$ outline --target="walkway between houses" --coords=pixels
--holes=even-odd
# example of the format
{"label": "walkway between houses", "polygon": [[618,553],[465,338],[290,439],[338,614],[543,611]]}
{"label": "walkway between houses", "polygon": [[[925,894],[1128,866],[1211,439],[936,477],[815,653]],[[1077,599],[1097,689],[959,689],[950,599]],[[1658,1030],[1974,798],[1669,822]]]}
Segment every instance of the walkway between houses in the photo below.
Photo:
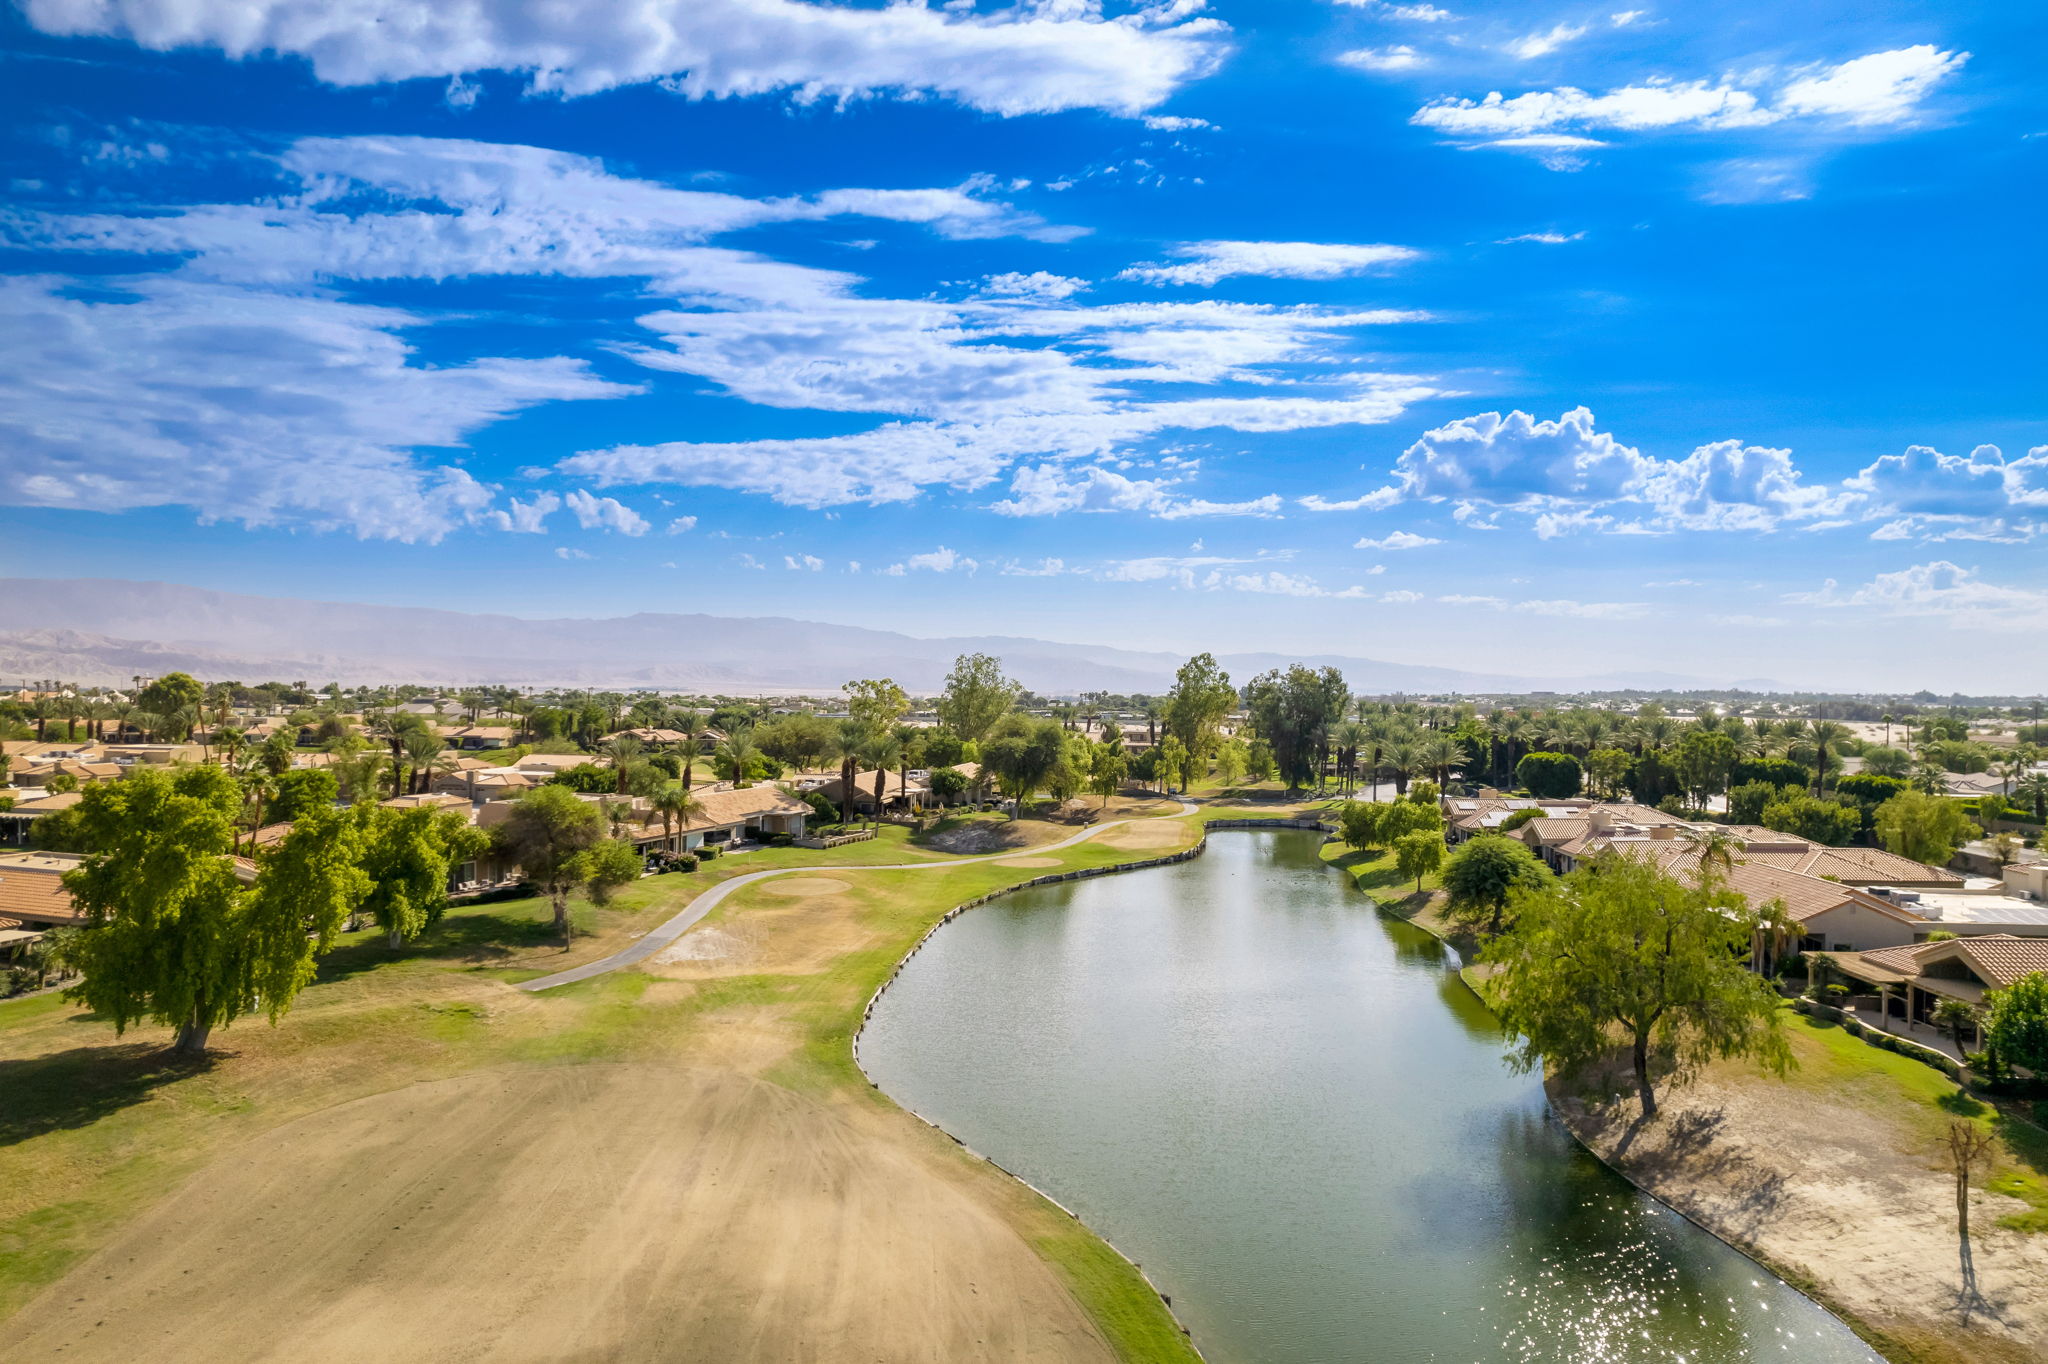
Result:
{"label": "walkway between houses", "polygon": [[724,899],[746,885],[780,875],[893,870],[915,871],[951,868],[1016,857],[1026,853],[1038,855],[1070,848],[1106,831],[1126,825],[1164,818],[1183,818],[1197,813],[1198,807],[1183,798],[1179,815],[1135,817],[1096,825],[1055,844],[946,861],[903,864],[824,865],[778,868],[742,875],[721,883],[696,898],[684,910],[613,955],[515,985],[521,991],[536,992],[596,977],[638,963],[669,945],[701,920]]}

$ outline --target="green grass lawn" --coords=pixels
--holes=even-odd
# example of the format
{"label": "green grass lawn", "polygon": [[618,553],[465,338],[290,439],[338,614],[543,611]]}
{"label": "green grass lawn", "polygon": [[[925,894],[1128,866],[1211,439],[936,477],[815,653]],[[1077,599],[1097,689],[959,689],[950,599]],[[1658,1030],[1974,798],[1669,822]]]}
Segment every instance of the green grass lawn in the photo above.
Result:
{"label": "green grass lawn", "polygon": [[1832,1020],[1809,1017],[1787,1005],[1784,1017],[1800,1066],[1785,1078],[1786,1084],[1897,1111],[1902,1104],[1932,1151],[1951,1120],[1969,1119],[2001,1140],[2004,1157],[1984,1186],[2029,1203],[2030,1209],[2001,1218],[2000,1225],[2022,1230],[2048,1233],[2048,1133],[2011,1110],[1968,1093],[1942,1072],[1902,1055],[1866,1044]]}
{"label": "green grass lawn", "polygon": [[[882,825],[878,839],[833,850],[771,849],[705,862],[698,872],[649,877],[621,890],[605,908],[578,902],[573,915],[582,935],[567,954],[555,945],[550,907],[537,897],[455,907],[418,941],[394,953],[374,928],[345,936],[277,1029],[251,1017],[215,1034],[216,1055],[199,1064],[170,1061],[167,1030],[144,1025],[117,1039],[110,1025],[52,994],[0,1003],[0,1320],[106,1240],[117,1227],[227,1147],[304,1115],[366,1095],[494,1065],[689,1056],[697,1031],[723,1010],[769,1007],[796,1030],[796,1048],[767,1078],[801,1092],[888,1106],[854,1066],[850,1047],[864,1004],[914,942],[952,905],[1048,872],[1148,860],[1174,848],[1120,849],[1090,842],[1052,854],[1058,866],[1030,869],[973,863],[911,846],[905,828]],[[752,871],[892,863],[954,864],[926,870],[872,870],[844,878],[864,942],[815,970],[680,981],[624,970],[532,997],[507,991],[504,984],[616,949],[720,882]],[[1002,1178],[989,1191],[1130,1360],[1195,1361],[1172,1318],[1136,1271],[1058,1209]],[[727,923],[771,902],[751,886],[720,904],[709,921]],[[1198,822],[1186,820],[1181,847],[1196,840]]]}

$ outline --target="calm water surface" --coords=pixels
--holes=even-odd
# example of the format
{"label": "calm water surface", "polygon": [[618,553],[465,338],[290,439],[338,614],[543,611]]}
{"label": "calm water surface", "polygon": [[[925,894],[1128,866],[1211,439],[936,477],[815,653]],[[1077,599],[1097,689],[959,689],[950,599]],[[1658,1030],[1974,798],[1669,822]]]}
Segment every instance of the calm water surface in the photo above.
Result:
{"label": "calm water surface", "polygon": [[1454,958],[1425,933],[1379,917],[1345,878],[1321,866],[1313,833],[1220,833],[1189,863],[1028,891],[965,914],[935,936],[887,994],[862,1040],[862,1060],[887,1092],[1060,1199],[1153,1275],[1214,1364],[1349,1364],[1353,1361],[1799,1361],[1804,1364],[1878,1361],[1844,1326],[1753,1263],[1629,1188],[1547,1119],[1539,1082],[1507,1072],[1493,1020],[1456,978]]}

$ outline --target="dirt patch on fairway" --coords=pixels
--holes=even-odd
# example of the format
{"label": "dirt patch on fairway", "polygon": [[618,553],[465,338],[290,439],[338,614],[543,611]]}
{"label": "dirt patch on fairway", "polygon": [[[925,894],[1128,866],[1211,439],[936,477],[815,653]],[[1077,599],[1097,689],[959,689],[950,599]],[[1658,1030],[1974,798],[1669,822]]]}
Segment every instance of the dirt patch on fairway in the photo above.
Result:
{"label": "dirt patch on fairway", "polygon": [[1005,858],[995,865],[1013,868],[1047,868],[1061,865],[1060,859],[1052,857],[1026,857]]}
{"label": "dirt patch on fairway", "polygon": [[934,851],[957,855],[985,855],[1011,850],[1022,850],[1067,838],[1079,831],[1075,826],[1028,818],[1018,820],[984,819],[970,821],[953,828],[937,830],[917,838],[917,846]]}
{"label": "dirt patch on fairway", "polygon": [[861,923],[854,898],[846,894],[846,883],[820,878],[804,878],[827,889],[777,897],[772,893],[781,882],[772,880],[744,888],[721,910],[716,920],[693,928],[643,967],[652,973],[673,978],[701,978],[745,974],[810,974],[826,970],[847,953],[873,945],[877,934]]}
{"label": "dirt patch on fairway", "polygon": [[1813,1283],[1824,1301],[1914,1350],[1914,1359],[2003,1362],[2048,1359],[2048,1237],[1999,1228],[1996,1218],[2025,1208],[2019,1200],[1977,1190],[1972,1199],[1972,1242],[1981,1303],[1966,1316],[1961,1310],[1953,1177],[1939,1159],[1928,1134],[1890,1108],[1837,1100],[1807,1087],[1795,1090],[1728,1066],[1715,1066],[1697,1086],[1660,1097],[1660,1118],[1639,1130],[1621,1158],[1614,1156],[1638,1110],[1633,1098],[1598,1110],[1570,1097],[1553,1096],[1558,1110],[1572,1129],[1640,1186],[1795,1279]]}
{"label": "dirt patch on fairway", "polygon": [[756,893],[783,898],[801,898],[835,894],[849,888],[847,881],[824,877],[780,877],[763,882]]}
{"label": "dirt patch on fairway", "polygon": [[215,1162],[0,1329],[0,1355],[13,1359],[212,1364],[222,1361],[706,1361],[1108,1361],[1112,1353],[1054,1273],[964,1178],[971,1168],[951,1149],[903,1142],[899,1115],[863,1105],[823,1104],[741,1076],[663,1066],[589,1065],[506,1069],[424,1084],[343,1105],[275,1130]]}
{"label": "dirt patch on fairway", "polygon": [[1111,829],[1092,840],[1110,848],[1133,850],[1178,847],[1187,841],[1188,831],[1183,821],[1156,820],[1136,822]]}

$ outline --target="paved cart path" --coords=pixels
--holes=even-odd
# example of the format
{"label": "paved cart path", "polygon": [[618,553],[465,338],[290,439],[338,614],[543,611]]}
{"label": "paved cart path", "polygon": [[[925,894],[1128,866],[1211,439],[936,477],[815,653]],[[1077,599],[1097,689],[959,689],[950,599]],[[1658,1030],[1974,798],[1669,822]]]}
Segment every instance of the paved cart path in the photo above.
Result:
{"label": "paved cart path", "polygon": [[939,870],[1063,850],[1124,825],[1192,816],[1199,807],[1182,799],[1177,816],[1139,816],[1096,825],[1055,844],[945,861],[901,864],[806,865],[748,873],[725,881],[693,900],[682,911],[614,954],[516,985],[521,991],[536,992],[588,979],[638,963],[675,941],[731,894],[748,885],[776,876],[892,870]]}

